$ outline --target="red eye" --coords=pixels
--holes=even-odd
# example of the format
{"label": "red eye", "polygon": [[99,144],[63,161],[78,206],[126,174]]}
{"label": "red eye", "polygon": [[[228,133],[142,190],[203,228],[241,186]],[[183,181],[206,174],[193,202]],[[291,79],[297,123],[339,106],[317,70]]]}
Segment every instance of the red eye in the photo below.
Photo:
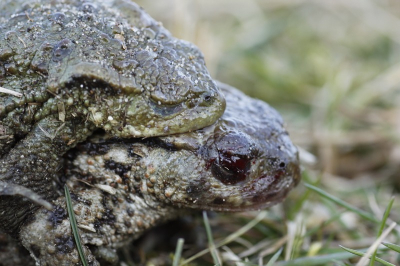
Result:
{"label": "red eye", "polygon": [[248,176],[251,165],[251,161],[253,157],[253,146],[246,135],[236,132],[230,132],[215,142],[215,149],[210,161],[211,169],[214,176],[224,184],[233,185],[245,180]]}
{"label": "red eye", "polygon": [[211,171],[215,177],[225,184],[232,185],[245,180],[248,174],[250,167],[250,158],[243,158],[235,154],[231,154],[224,152],[226,153],[219,153],[218,160],[214,160],[211,167]]}

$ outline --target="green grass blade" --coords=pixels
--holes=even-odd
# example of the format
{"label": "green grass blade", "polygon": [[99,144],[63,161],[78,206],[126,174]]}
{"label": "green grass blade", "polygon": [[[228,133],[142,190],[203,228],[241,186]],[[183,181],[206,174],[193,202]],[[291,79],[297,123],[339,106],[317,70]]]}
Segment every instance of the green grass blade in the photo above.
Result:
{"label": "green grass blade", "polygon": [[344,212],[348,212],[347,211],[343,211],[341,212],[336,214],[327,220],[317,226],[316,226],[308,231],[305,235],[305,237],[309,237],[316,233],[318,231],[322,228],[341,218]]}
{"label": "green grass blade", "polygon": [[[390,213],[394,201],[394,197],[392,197],[384,213],[383,218],[381,222],[377,237],[380,237],[383,231],[386,224],[386,222]],[[374,265],[377,251],[376,248],[371,257],[370,263],[370,266],[372,266]]]}
{"label": "green grass blade", "polygon": [[379,223],[378,219],[373,216],[369,213],[359,209],[336,197],[326,192],[321,189],[314,186],[310,184],[305,183],[305,186],[310,189],[317,193],[323,197],[328,199],[345,208],[357,214],[363,218],[375,223]]}
{"label": "green grass blade", "polygon": [[183,246],[184,242],[184,239],[183,238],[179,238],[177,244],[175,253],[173,262],[173,266],[178,266],[179,264],[179,263],[181,256]]}
{"label": "green grass blade", "polygon": [[392,206],[394,202],[394,197],[392,197],[387,207],[383,216],[383,217],[378,234],[378,238],[381,235],[386,224],[386,222],[390,213]]}
{"label": "green grass blade", "polygon": [[280,248],[273,256],[269,261],[266,266],[271,266],[275,265],[276,260],[277,260],[282,252],[283,248]]}
{"label": "green grass blade", "polygon": [[337,260],[333,260],[331,261],[335,263],[335,266],[351,266],[351,265]]}
{"label": "green grass blade", "polygon": [[325,265],[333,261],[334,260],[338,260],[340,261],[355,257],[357,256],[348,252],[339,252],[337,253],[329,254],[310,257],[302,257],[294,259],[290,261],[280,261],[276,262],[274,266],[292,266],[305,265],[309,266],[318,265]]}
{"label": "green grass blade", "polygon": [[75,241],[77,248],[81,261],[84,266],[88,266],[88,263],[85,256],[82,245],[80,239],[81,239],[78,231],[77,224],[75,216],[73,209],[72,202],[69,190],[66,184],[64,187],[68,214],[69,216],[71,227]]}
{"label": "green grass blade", "polygon": [[[289,220],[294,220],[296,215],[297,214],[299,213],[304,204],[308,199],[311,193],[311,191],[310,190],[306,190],[301,196],[299,200],[295,201],[292,206],[291,205],[289,212],[288,210],[289,216]],[[302,172],[302,178],[305,182],[305,180],[310,180],[310,178],[309,174],[306,170]]]}
{"label": "green grass blade", "polygon": [[390,249],[398,253],[400,253],[400,246],[398,245],[393,244],[388,242],[383,242],[382,244],[389,248]]}
{"label": "green grass blade", "polygon": [[[343,249],[349,252],[350,253],[354,254],[361,257],[365,255],[364,254],[366,253],[362,252],[352,249],[341,246],[339,246]],[[383,264],[383,265],[390,266],[396,266],[393,264],[388,262],[381,259],[377,257],[374,259],[379,262]]]}
{"label": "green grass blade", "polygon": [[[267,216],[268,212],[266,211],[261,211],[255,218],[235,232],[226,237],[225,239],[221,241],[216,244],[216,248],[218,248],[231,242],[240,236],[245,233],[256,225]],[[182,262],[180,265],[185,265],[206,254],[209,252],[209,248],[201,251],[189,258]]]}
{"label": "green grass blade", "polygon": [[215,265],[221,265],[221,264],[216,248],[213,238],[211,229],[206,211],[203,211],[203,218],[208,239],[209,245],[213,259]]}

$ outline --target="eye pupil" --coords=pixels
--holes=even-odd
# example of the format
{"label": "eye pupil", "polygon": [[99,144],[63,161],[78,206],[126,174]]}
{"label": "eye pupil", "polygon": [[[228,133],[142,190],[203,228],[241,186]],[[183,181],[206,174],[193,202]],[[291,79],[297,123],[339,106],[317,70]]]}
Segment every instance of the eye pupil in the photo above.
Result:
{"label": "eye pupil", "polygon": [[208,102],[209,101],[211,100],[211,95],[208,94],[204,96],[204,100]]}
{"label": "eye pupil", "polygon": [[225,152],[221,152],[219,155],[218,160],[215,160],[212,165],[211,170],[214,176],[218,179],[225,184],[232,185],[245,180],[248,174],[251,165],[249,159],[245,156],[243,157]]}
{"label": "eye pupil", "polygon": [[287,165],[283,162],[281,162],[279,165],[279,167],[283,168]]}

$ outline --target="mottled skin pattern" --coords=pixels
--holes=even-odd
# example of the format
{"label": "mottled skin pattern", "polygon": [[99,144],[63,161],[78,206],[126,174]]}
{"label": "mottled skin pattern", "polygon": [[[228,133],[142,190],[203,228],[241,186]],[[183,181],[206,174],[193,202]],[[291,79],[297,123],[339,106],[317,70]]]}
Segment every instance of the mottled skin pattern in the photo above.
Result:
{"label": "mottled skin pattern", "polygon": [[[298,183],[300,178],[297,151],[284,128],[280,115],[266,103],[250,98],[233,88],[220,83],[227,100],[227,111],[214,125],[193,132],[171,136],[145,139],[111,139],[104,135],[95,136],[68,153],[66,164],[66,172],[67,184],[73,194],[73,202],[78,224],[87,255],[92,265],[99,265],[91,252],[95,250],[97,259],[106,260],[102,252],[98,252],[98,247],[105,247],[110,251],[124,245],[155,225],[192,209],[227,211],[258,210],[272,205],[283,200],[288,192]],[[56,206],[53,212],[41,209],[35,214],[34,221],[23,226],[19,236],[23,244],[31,253],[39,265],[71,265],[80,261],[74,244],[66,211],[65,198],[61,196],[52,203]]]}
{"label": "mottled skin pattern", "polygon": [[[65,0],[1,0],[0,5],[0,87],[20,93],[21,97],[0,91],[0,181],[24,186],[50,200],[57,196],[53,183],[61,168],[61,156],[78,143],[83,141],[97,128],[102,128],[112,136],[126,138],[159,136],[192,131],[213,124],[222,114],[226,104],[215,83],[208,74],[201,52],[192,44],[175,38],[134,3],[128,0],[99,1]],[[0,228],[14,234],[27,215],[36,207],[21,197],[11,196],[0,196]]]}

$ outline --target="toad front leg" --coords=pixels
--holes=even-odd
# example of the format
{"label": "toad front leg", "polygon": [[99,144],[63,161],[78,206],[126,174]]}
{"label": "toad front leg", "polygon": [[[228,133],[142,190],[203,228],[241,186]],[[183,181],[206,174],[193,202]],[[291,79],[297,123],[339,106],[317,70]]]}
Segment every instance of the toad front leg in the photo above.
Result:
{"label": "toad front leg", "polygon": [[[61,168],[62,155],[74,144],[86,138],[93,126],[88,125],[81,127],[82,121],[71,121],[63,123],[51,117],[47,117],[39,122],[29,134],[21,141],[5,156],[0,161],[0,181],[11,184],[16,184],[30,189],[43,197],[47,200],[51,200],[57,196],[55,185]],[[31,214],[38,206],[21,196],[3,196],[0,196],[0,227],[10,233],[15,234],[27,215]]]}

